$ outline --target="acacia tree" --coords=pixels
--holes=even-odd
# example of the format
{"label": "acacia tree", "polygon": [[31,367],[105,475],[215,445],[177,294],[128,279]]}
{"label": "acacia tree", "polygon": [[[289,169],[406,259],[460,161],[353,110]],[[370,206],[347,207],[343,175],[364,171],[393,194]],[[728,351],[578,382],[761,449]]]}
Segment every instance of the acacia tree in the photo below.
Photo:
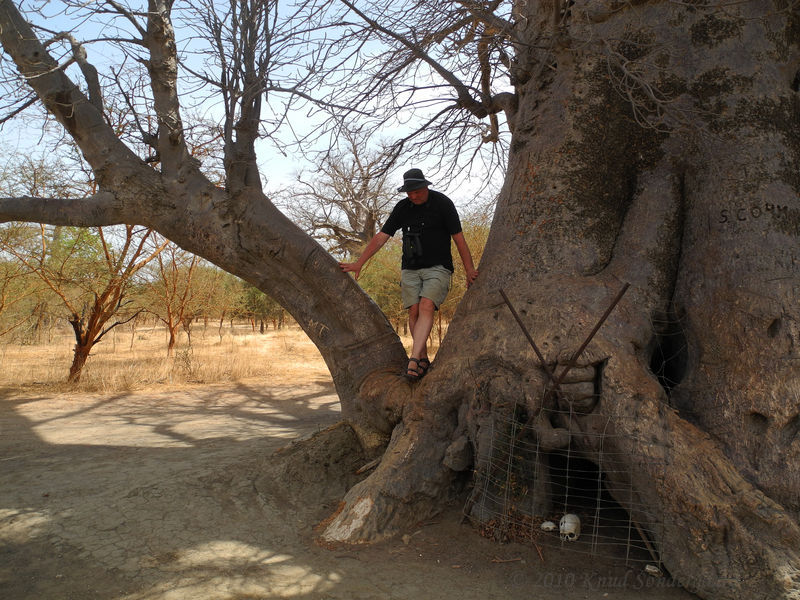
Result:
{"label": "acacia tree", "polygon": [[[196,268],[192,276],[193,298],[190,308],[184,321],[184,325],[191,320],[203,318],[204,336],[210,319],[216,319],[219,324],[217,330],[222,341],[222,328],[226,315],[234,313],[242,302],[241,281],[211,264],[201,263]],[[185,327],[187,334],[191,331]]]}
{"label": "acacia tree", "polygon": [[44,284],[59,300],[61,311],[66,311],[66,318],[73,330],[75,341],[74,352],[67,379],[71,383],[79,382],[85,365],[94,347],[108,332],[132,319],[139,311],[124,310],[130,301],[127,297],[134,275],[161,252],[162,247],[153,247],[149,245],[152,232],[133,225],[125,225],[119,232],[107,231],[100,227],[90,230],[56,227],[54,232],[42,226],[38,233],[38,244],[27,248],[33,252],[25,252],[23,245],[6,245],[5,240],[0,240],[0,248],[12,255]]}
{"label": "acacia tree", "polygon": [[283,309],[271,298],[256,288],[238,280],[228,282],[233,287],[238,298],[238,312],[250,320],[255,330],[255,320],[259,320],[259,333],[265,333],[267,321],[271,321],[275,330],[283,326]]}
{"label": "acacia tree", "polygon": [[[129,288],[135,274],[157,255],[163,247],[151,246],[152,231],[130,224],[118,228],[75,229],[63,226],[27,228],[27,240],[3,236],[0,240],[0,248],[28,272],[39,278],[45,290],[49,290],[60,307],[55,314],[66,312],[66,318],[73,330],[75,341],[73,356],[67,379],[71,383],[79,382],[84,367],[94,347],[108,332],[130,320],[137,313],[125,310]],[[33,195],[51,193],[68,197],[85,195],[92,185],[60,162],[45,158],[17,157],[12,172],[2,184],[11,189],[22,189]]]}
{"label": "acacia tree", "polygon": [[167,329],[167,355],[171,356],[176,345],[179,328],[183,327],[190,336],[191,322],[197,313],[198,297],[204,295],[206,290],[195,286],[193,280],[197,272],[200,261],[199,257],[182,250],[174,244],[164,240],[164,250],[159,253],[149,276],[145,277],[145,286],[151,299],[148,303],[148,310],[158,317]]}
{"label": "acacia tree", "polygon": [[[0,261],[0,337],[8,334],[20,327],[31,319],[33,315],[32,308],[37,306],[43,290],[41,283],[22,263],[5,252]],[[0,248],[9,247],[19,248],[30,245],[33,231],[29,225],[12,224],[4,227],[0,230]]]}
{"label": "acacia tree", "polygon": [[[800,530],[789,511],[797,509],[800,403],[795,372],[799,338],[797,268],[800,150],[798,143],[800,32],[797,3],[790,0],[742,0],[723,2],[545,0],[511,3],[336,2],[339,39],[313,55],[313,67],[288,86],[270,66],[296,49],[271,3],[232,3],[228,14],[213,16],[221,58],[198,75],[221,92],[225,105],[225,188],[214,186],[187,150],[178,87],[179,68],[171,2],[153,0],[139,13],[110,1],[102,6],[130,28],[126,50],[147,65],[158,169],[120,142],[108,125],[81,45],[71,59],[88,75],[81,91],[10,0],[0,2],[0,43],[32,91],[80,147],[101,188],[89,199],[8,198],[0,206],[2,218],[84,225],[140,221],[265,291],[285,306],[319,348],[332,374],[346,418],[368,451],[383,456],[375,471],[350,491],[322,534],[326,540],[353,542],[381,538],[439,509],[458,481],[489,453],[492,420],[520,405],[538,426],[536,436],[555,447],[568,439],[578,453],[597,459],[597,430],[616,432],[605,440],[623,468],[607,470],[609,480],[626,472],[632,501],[617,498],[638,520],[643,507],[664,519],[654,542],[672,576],[707,598],[792,598],[800,591]],[[349,99],[330,97],[328,108],[376,113],[376,108],[431,104],[431,89],[445,90],[435,115],[401,145],[407,150],[428,140],[451,150],[455,141],[502,139],[503,121],[510,131],[508,170],[481,265],[481,276],[464,298],[428,376],[414,386],[395,376],[407,357],[385,317],[325,251],[277,211],[262,192],[254,150],[263,106],[283,88],[307,96],[303,85],[319,75]],[[576,362],[596,383],[596,393],[576,399],[547,376],[625,287],[630,287]],[[679,315],[688,342],[680,360],[669,365],[673,384],[663,387],[649,367],[658,336],[652,325],[656,316]],[[503,303],[500,289],[516,304],[543,356],[536,357]],[[317,63],[331,58],[364,85],[343,85]],[[551,405],[571,413],[569,421],[538,419]],[[247,52],[231,55],[227,39],[252,40]],[[387,46],[383,53],[363,42],[376,39]]]}

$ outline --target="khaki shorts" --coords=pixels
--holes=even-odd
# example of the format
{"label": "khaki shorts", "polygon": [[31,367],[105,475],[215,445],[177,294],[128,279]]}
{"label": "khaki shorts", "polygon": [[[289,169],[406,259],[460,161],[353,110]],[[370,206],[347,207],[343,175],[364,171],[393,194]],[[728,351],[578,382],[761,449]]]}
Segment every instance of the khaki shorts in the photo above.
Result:
{"label": "khaki shorts", "polygon": [[422,297],[430,299],[437,309],[445,299],[449,291],[452,272],[442,266],[433,266],[435,267],[412,270],[406,269],[401,272],[401,297],[403,305],[406,309],[419,302]]}

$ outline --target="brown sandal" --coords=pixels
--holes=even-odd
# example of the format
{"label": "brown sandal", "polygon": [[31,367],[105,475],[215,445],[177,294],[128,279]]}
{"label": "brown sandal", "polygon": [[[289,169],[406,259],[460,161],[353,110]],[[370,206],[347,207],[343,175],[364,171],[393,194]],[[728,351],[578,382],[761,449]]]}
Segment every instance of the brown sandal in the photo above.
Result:
{"label": "brown sandal", "polygon": [[[421,360],[414,357],[409,357],[409,365],[406,370],[405,377],[412,381],[418,381],[424,374],[420,364]],[[410,365],[411,362],[416,363],[416,368]]]}
{"label": "brown sandal", "polygon": [[417,369],[420,373],[420,378],[425,376],[429,369],[431,364],[428,358],[421,358],[418,362],[418,369]]}

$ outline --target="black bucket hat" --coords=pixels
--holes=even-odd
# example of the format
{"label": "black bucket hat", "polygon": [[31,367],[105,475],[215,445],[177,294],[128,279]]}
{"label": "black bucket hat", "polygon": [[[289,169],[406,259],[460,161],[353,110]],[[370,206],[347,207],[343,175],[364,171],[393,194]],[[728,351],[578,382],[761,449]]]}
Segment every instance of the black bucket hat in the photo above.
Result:
{"label": "black bucket hat", "polygon": [[397,192],[407,192],[412,191],[431,185],[431,183],[425,179],[421,169],[414,168],[407,171],[403,174],[404,184],[398,188]]}

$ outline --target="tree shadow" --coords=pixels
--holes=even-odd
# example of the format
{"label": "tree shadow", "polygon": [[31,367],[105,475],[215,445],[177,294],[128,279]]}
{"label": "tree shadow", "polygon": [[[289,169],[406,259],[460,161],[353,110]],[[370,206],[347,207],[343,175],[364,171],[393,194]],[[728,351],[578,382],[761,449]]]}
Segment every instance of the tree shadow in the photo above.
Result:
{"label": "tree shadow", "polygon": [[[65,397],[37,394],[0,397],[0,596],[20,600],[68,598],[138,600],[206,598],[244,599],[249,598],[432,598],[529,598],[533,589],[545,590],[540,572],[523,566],[539,560],[533,548],[495,546],[459,524],[459,515],[451,512],[440,525],[424,526],[402,538],[367,547],[327,549],[314,545],[314,524],[334,509],[343,488],[334,484],[336,460],[325,465],[327,479],[309,486],[326,454],[322,452],[310,462],[297,461],[294,469],[284,468],[281,456],[303,456],[307,449],[291,444],[339,422],[338,403],[331,382],[310,382],[300,386],[262,388],[241,384],[165,392]],[[511,552],[522,561],[492,563],[490,557]],[[570,598],[573,590],[562,587],[559,597]]]}

